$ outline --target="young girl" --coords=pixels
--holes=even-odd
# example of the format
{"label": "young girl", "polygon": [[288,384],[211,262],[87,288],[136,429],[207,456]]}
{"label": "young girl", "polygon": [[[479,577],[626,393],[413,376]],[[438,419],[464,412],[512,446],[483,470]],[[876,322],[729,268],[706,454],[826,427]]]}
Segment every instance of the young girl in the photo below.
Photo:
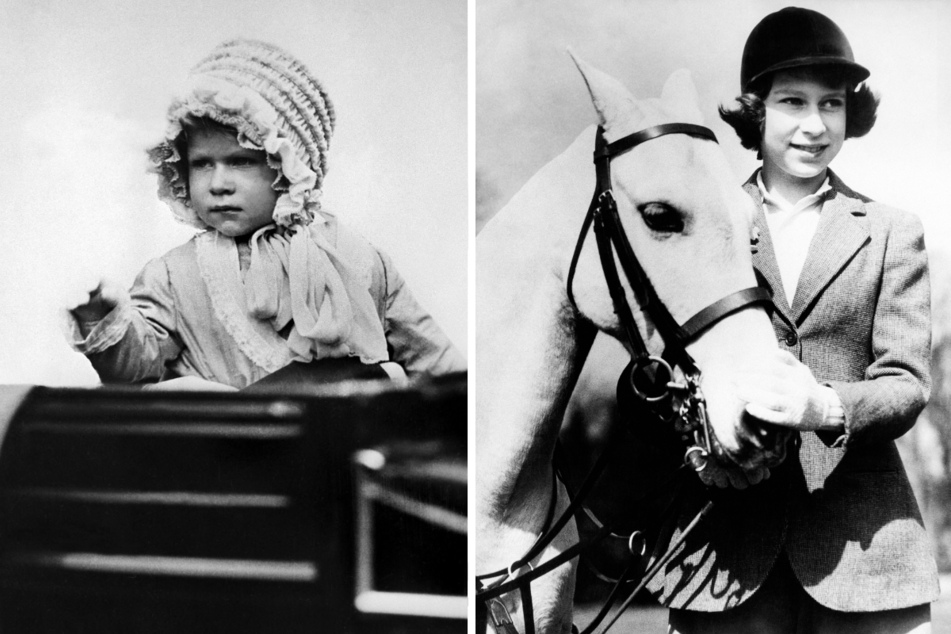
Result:
{"label": "young girl", "polygon": [[409,374],[463,371],[464,361],[430,316],[418,305],[387,256],[341,224],[318,203],[335,119],[334,109],[323,87],[300,62],[278,48],[258,41],[236,40],[222,44],[192,70],[190,89],[170,106],[165,139],[148,152],[159,181],[159,197],[170,206],[177,219],[202,231],[185,244],[146,265],[129,293],[106,282],[90,293],[89,300],[71,310],[72,345],[88,357],[104,382],[156,383],[169,387],[208,389],[241,389],[294,362],[353,357],[367,365],[395,361]]}
{"label": "young girl", "polygon": [[744,186],[758,206],[759,247],[753,263],[771,286],[776,307],[773,322],[781,350],[740,384],[750,415],[800,431],[801,447],[767,482],[746,492],[725,492],[717,510],[680,559],[678,569],[655,587],[671,609],[670,632],[713,632],[930,632],[930,602],[938,597],[937,571],[914,497],[894,442],[914,424],[930,393],[930,318],[928,269],[921,224],[915,216],[875,202],[849,188],[828,167],[847,138],[865,135],[874,124],[878,99],[862,83],[871,73],[855,62],[845,34],[829,18],[808,9],[787,8],[763,18],[749,36],[741,62],[742,95],[734,109],[721,109],[721,116],[736,129],[744,147],[757,151],[764,164]]}

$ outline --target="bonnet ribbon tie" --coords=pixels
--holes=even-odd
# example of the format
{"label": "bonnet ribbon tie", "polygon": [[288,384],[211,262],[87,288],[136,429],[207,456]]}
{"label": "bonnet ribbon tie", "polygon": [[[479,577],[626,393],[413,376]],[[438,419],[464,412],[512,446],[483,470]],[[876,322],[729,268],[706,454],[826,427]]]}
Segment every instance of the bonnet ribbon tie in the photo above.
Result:
{"label": "bonnet ribbon tie", "polygon": [[382,324],[366,283],[319,231],[297,225],[293,231],[278,232],[272,224],[255,231],[250,240],[251,258],[245,281],[245,292],[249,311],[257,318],[270,320],[276,331],[280,332],[293,320],[293,327],[287,337],[288,348],[302,361],[332,357],[357,356],[365,363],[385,362],[388,357]]}

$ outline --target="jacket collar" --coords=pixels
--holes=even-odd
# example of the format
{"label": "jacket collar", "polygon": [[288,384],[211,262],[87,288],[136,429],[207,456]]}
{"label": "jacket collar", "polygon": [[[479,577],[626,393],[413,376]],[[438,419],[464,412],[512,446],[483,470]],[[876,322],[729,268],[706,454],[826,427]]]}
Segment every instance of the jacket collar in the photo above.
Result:
{"label": "jacket collar", "polygon": [[816,233],[810,244],[805,264],[801,273],[795,295],[791,303],[784,293],[774,248],[764,213],[762,194],[756,184],[756,172],[749,178],[743,187],[756,203],[757,210],[754,225],[759,228],[760,238],[757,253],[753,255],[754,266],[763,276],[773,292],[775,307],[798,326],[802,323],[817,298],[855,254],[870,239],[865,204],[868,200],[845,185],[833,171],[829,170],[830,190],[827,194]]}

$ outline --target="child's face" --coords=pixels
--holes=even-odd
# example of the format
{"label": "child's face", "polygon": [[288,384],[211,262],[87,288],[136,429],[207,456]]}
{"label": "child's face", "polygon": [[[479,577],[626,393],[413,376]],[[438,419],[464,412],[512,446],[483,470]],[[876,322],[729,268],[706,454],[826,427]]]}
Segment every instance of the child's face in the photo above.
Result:
{"label": "child's face", "polygon": [[765,167],[773,167],[772,173],[792,179],[807,179],[824,175],[826,169],[844,144],[846,125],[846,96],[845,85],[827,85],[807,73],[791,71],[780,71],[774,76],[770,92],[765,101],[766,112],[761,147]]}
{"label": "child's face", "polygon": [[211,129],[195,129],[188,134],[188,181],[191,206],[205,223],[222,234],[233,237],[244,236],[272,222],[272,214],[279,194],[271,186],[277,176],[277,171],[267,166],[265,152],[241,147],[234,133]]}

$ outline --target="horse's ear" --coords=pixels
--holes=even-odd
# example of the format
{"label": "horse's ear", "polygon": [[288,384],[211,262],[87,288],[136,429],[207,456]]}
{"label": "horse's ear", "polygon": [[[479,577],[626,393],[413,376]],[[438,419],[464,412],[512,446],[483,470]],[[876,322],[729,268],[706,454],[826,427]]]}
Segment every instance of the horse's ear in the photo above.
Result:
{"label": "horse's ear", "polygon": [[691,123],[703,123],[703,117],[698,107],[699,97],[690,72],[684,69],[680,69],[671,74],[663,87],[661,99],[667,104],[668,108],[676,112],[683,121]]}
{"label": "horse's ear", "polygon": [[633,117],[638,119],[642,116],[636,100],[626,88],[617,80],[580,59],[569,48],[568,52],[581,74],[586,84],[601,125],[608,131],[617,123],[630,121]]}

